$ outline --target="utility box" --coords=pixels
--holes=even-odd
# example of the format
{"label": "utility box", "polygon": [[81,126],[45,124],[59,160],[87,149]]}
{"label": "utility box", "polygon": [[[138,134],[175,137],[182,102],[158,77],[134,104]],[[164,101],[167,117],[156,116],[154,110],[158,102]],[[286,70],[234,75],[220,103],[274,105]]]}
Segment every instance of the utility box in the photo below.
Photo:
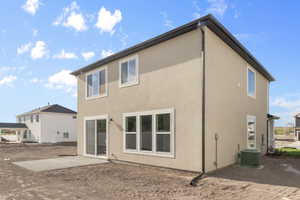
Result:
{"label": "utility box", "polygon": [[261,157],[260,152],[256,150],[252,150],[246,149],[247,150],[242,150],[240,153],[240,162],[241,166],[256,167],[260,166],[261,162]]}

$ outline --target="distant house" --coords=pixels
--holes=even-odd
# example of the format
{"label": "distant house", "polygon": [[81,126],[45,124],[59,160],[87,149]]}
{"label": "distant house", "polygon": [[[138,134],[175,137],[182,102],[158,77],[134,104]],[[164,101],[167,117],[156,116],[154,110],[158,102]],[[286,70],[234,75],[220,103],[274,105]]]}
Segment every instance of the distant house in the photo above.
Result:
{"label": "distant house", "polygon": [[28,127],[25,125],[27,124],[19,123],[0,123],[0,141],[10,141],[14,142],[17,141],[21,141],[20,135],[24,132],[28,130]]}
{"label": "distant house", "polygon": [[77,122],[78,140],[78,154],[88,156],[132,162],[185,170],[207,172],[236,163],[239,151],[246,149],[258,150],[263,154],[267,152],[269,144],[268,129],[272,130],[273,117],[267,115],[269,111],[269,83],[275,80],[271,75],[227,29],[212,16],[208,15],[158,36],[119,52],[73,72],[78,81],[78,118]]}
{"label": "distant house", "polygon": [[295,118],[295,133],[296,139],[300,141],[300,113],[296,115]]}
{"label": "distant house", "polygon": [[[39,108],[32,110],[32,111],[17,115],[17,124],[8,124],[8,128],[16,130],[17,136],[17,141],[22,142],[28,141],[33,142],[44,143],[48,143],[67,142],[76,141],[76,123],[77,113],[74,111],[60,105],[55,104],[53,105],[49,105]],[[24,129],[20,130],[15,129],[15,126],[18,126],[18,123]]]}

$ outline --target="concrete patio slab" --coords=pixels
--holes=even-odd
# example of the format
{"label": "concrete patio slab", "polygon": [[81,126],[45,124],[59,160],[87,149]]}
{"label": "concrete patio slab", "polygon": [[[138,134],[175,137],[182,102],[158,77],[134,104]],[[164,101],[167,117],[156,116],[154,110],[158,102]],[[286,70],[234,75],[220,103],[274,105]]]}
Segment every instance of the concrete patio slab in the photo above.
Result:
{"label": "concrete patio slab", "polygon": [[107,163],[108,161],[107,160],[92,158],[76,156],[69,156],[67,157],[63,157],[50,159],[36,160],[26,161],[14,162],[12,163],[18,166],[29,170],[37,172],[53,170],[60,169],[70,168],[83,166],[99,164]]}

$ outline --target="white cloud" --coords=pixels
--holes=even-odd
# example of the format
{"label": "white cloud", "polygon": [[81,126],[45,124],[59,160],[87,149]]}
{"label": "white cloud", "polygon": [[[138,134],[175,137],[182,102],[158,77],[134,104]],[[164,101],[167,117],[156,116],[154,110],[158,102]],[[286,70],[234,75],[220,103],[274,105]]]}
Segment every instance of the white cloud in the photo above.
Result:
{"label": "white cloud", "polygon": [[18,55],[23,54],[29,51],[32,46],[32,44],[30,41],[29,43],[22,45],[18,48],[17,49],[17,53]]}
{"label": "white cloud", "polygon": [[32,15],[35,15],[38,9],[40,4],[39,0],[27,0],[25,4],[22,7],[25,11]]}
{"label": "white cloud", "polygon": [[87,28],[85,17],[80,12],[80,8],[77,3],[76,1],[73,1],[70,6],[67,7],[63,9],[63,13],[53,22],[53,25],[57,26],[61,25],[67,27],[72,28],[79,32],[87,30],[88,26]]}
{"label": "white cloud", "polygon": [[10,75],[8,76],[3,77],[5,78],[0,79],[0,86],[4,85],[11,86],[12,86],[12,83],[18,78],[16,76]]}
{"label": "white cloud", "polygon": [[81,54],[82,56],[86,61],[90,59],[95,56],[95,53],[92,51],[88,52],[84,52]]}
{"label": "white cloud", "polygon": [[209,4],[209,7],[205,10],[209,13],[211,13],[217,15],[221,17],[223,17],[223,16],[225,13],[228,7],[228,6],[225,0],[207,0]]}
{"label": "white cloud", "polygon": [[68,17],[66,22],[65,22],[62,24],[66,27],[71,27],[75,29],[77,31],[83,31],[87,29],[87,28],[85,24],[85,20],[82,14],[77,14],[79,13],[72,12],[70,16]]}
{"label": "white cloud", "polygon": [[102,50],[101,53],[102,58],[104,58],[110,56],[110,55],[114,54],[112,50]]}
{"label": "white cloud", "polygon": [[115,32],[114,28],[116,25],[117,24],[121,22],[122,18],[122,14],[120,10],[119,9],[115,10],[113,14],[108,10],[107,10],[103,7],[99,10],[98,15],[98,19],[96,25],[96,27],[100,29],[102,33],[103,32],[108,32],[112,34]]}
{"label": "white cloud", "polygon": [[73,97],[76,92],[77,83],[77,79],[74,76],[70,74],[72,72],[69,70],[64,69],[54,74],[49,77],[46,85],[44,85],[48,88],[53,89],[65,90],[64,91],[73,95]]}
{"label": "white cloud", "polygon": [[166,26],[166,27],[171,29],[174,28],[173,21],[169,19],[168,14],[165,12],[161,12],[162,17],[163,15],[164,21],[164,26]]}
{"label": "white cloud", "polygon": [[271,103],[272,106],[281,107],[281,108],[290,109],[295,109],[300,108],[300,98],[292,99],[294,100],[288,100],[287,98],[281,97],[277,97],[279,98],[275,98]]}
{"label": "white cloud", "polygon": [[60,59],[76,59],[77,57],[78,56],[74,53],[70,52],[65,52],[65,51],[63,48],[60,53],[53,56],[53,58]]}
{"label": "white cloud", "polygon": [[273,111],[275,115],[279,116],[280,118],[281,119],[276,122],[276,125],[284,126],[288,123],[290,123],[294,121],[294,116],[299,113],[300,113],[300,95],[299,93],[295,93],[293,94],[289,94],[280,96],[273,99],[271,101],[270,105],[272,110],[278,111],[276,112]]}
{"label": "white cloud", "polygon": [[46,43],[43,41],[38,41],[34,44],[36,45],[31,49],[31,58],[35,60],[36,59],[40,59],[46,56],[47,56],[48,52]]}

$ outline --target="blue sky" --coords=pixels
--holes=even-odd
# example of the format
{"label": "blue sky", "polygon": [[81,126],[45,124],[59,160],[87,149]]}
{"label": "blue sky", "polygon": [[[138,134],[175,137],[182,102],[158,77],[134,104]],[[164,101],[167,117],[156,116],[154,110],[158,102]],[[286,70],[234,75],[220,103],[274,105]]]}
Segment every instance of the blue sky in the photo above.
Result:
{"label": "blue sky", "polygon": [[215,15],[252,53],[274,76],[277,81],[271,84],[270,93],[270,112],[283,118],[276,125],[284,125],[292,121],[292,117],[295,113],[300,112],[300,89],[299,85],[300,75],[299,57],[300,53],[300,12],[300,2],[296,0],[283,1],[279,0],[190,0],[181,1],[169,0],[152,1],[132,0],[116,0],[112,1],[96,0],[62,0],[58,1],[42,0],[13,0],[2,2],[0,9],[0,113],[0,121],[15,121],[15,115],[49,103],[58,103],[76,110],[76,80],[68,73],[99,59],[167,31],[208,13]]}

